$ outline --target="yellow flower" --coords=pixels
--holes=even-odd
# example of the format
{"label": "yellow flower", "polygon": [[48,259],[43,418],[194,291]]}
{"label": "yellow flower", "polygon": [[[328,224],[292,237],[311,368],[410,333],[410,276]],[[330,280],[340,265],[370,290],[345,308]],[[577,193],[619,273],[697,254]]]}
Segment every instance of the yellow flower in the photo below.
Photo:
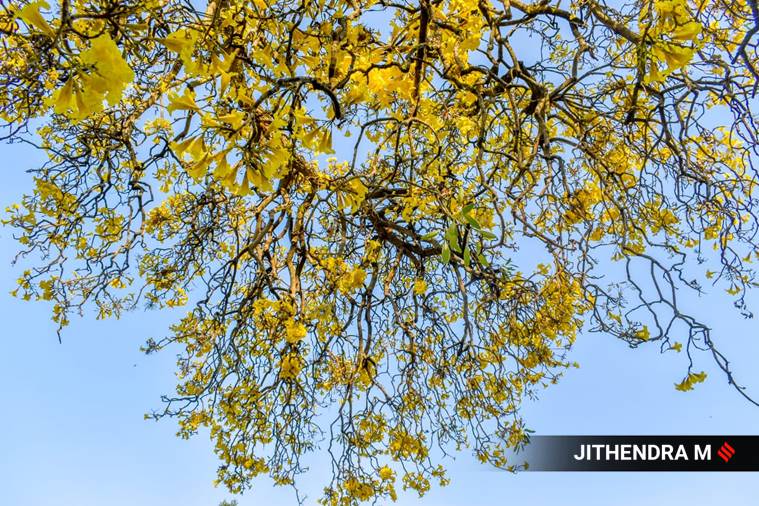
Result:
{"label": "yellow flower", "polygon": [[27,26],[34,27],[52,38],[55,34],[55,31],[47,22],[39,11],[42,8],[49,8],[49,4],[43,0],[38,0],[27,5],[19,11],[18,17],[25,22]]}
{"label": "yellow flower", "polygon": [[176,110],[200,110],[195,100],[194,92],[187,88],[182,96],[175,93],[169,93],[169,104],[167,108],[168,112],[171,113]]}
{"label": "yellow flower", "polygon": [[368,240],[365,245],[365,252],[364,257],[365,261],[370,262],[375,262],[379,260],[382,245],[379,241],[373,240]]}
{"label": "yellow flower", "polygon": [[677,28],[671,35],[673,39],[682,40],[693,40],[701,33],[702,29],[701,24],[696,21],[689,21],[689,22]]}
{"label": "yellow flower", "polygon": [[358,210],[365,199],[367,191],[367,187],[363,184],[359,178],[354,178],[348,182],[345,186],[336,192],[338,208],[342,210],[350,206],[351,213]]}
{"label": "yellow flower", "polygon": [[75,105],[74,96],[74,78],[69,78],[64,85],[53,94],[53,102],[55,103],[54,110],[55,114],[65,114],[70,110],[74,109]]}
{"label": "yellow flower", "polygon": [[292,379],[296,377],[302,369],[303,365],[301,358],[295,353],[289,353],[281,358],[280,365],[280,377],[284,379]]}
{"label": "yellow flower", "polygon": [[387,481],[393,478],[394,474],[394,472],[386,465],[381,467],[378,471],[378,473],[380,477],[383,481]]}
{"label": "yellow flower", "polygon": [[425,280],[421,279],[418,279],[414,281],[413,291],[415,295],[422,295],[426,292],[427,286],[427,284]]}
{"label": "yellow flower", "polygon": [[186,29],[180,29],[170,34],[165,38],[159,41],[168,49],[173,52],[181,54],[187,54],[192,52],[198,36],[197,32]]}
{"label": "yellow flower", "polygon": [[61,88],[52,94],[51,100],[54,104],[54,113],[65,115],[72,119],[82,119],[102,110],[104,98],[112,106],[116,105],[121,99],[124,89],[135,78],[134,73],[122,56],[116,44],[106,33],[91,41],[91,47],[81,53],[80,60],[86,69],[71,76]]}
{"label": "yellow flower", "polygon": [[642,329],[636,332],[636,337],[642,341],[646,341],[650,339],[650,333],[649,329],[645,324]]}
{"label": "yellow flower", "polygon": [[326,129],[323,133],[320,141],[316,149],[317,152],[328,154],[332,154],[336,152],[332,149],[332,134],[331,129]]}
{"label": "yellow flower", "polygon": [[687,377],[680,383],[675,385],[676,390],[683,391],[688,391],[693,389],[694,384],[703,382],[706,378],[707,374],[703,371],[699,373],[689,373]]}
{"label": "yellow flower", "polygon": [[103,34],[92,41],[91,46],[80,55],[82,63],[95,67],[95,71],[89,74],[87,78],[87,85],[93,89],[84,91],[100,94],[100,100],[105,98],[111,106],[116,105],[121,99],[124,89],[135,77],[134,73],[122,56],[120,50],[108,34]]}
{"label": "yellow flower", "polygon": [[344,293],[349,293],[362,287],[366,277],[366,273],[362,268],[357,268],[344,274],[339,283],[339,287]]}
{"label": "yellow flower", "polygon": [[201,70],[200,66],[191,57],[200,34],[196,31],[184,28],[172,33],[160,41],[166,48],[173,52],[178,53],[185,67],[185,70],[190,74],[194,74]]}
{"label": "yellow flower", "polygon": [[118,289],[122,289],[126,286],[124,282],[123,282],[121,278],[115,278],[108,284],[112,287]]}
{"label": "yellow flower", "polygon": [[307,334],[307,330],[305,326],[301,323],[290,320],[285,325],[286,332],[285,339],[290,345],[295,345],[301,341]]}

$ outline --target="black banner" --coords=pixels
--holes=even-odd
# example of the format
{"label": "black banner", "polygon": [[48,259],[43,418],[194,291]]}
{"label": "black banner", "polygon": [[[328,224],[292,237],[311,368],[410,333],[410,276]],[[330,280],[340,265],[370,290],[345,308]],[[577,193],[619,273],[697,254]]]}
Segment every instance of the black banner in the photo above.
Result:
{"label": "black banner", "polygon": [[743,471],[759,471],[759,436],[736,435],[730,436],[533,436],[528,445],[515,456],[515,463],[527,462],[528,471]]}

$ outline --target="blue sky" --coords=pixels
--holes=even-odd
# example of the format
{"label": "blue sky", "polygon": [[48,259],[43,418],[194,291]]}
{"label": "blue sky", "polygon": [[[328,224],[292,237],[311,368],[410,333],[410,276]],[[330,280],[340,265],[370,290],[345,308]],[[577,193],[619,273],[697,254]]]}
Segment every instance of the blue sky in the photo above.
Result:
{"label": "blue sky", "polygon": [[[59,345],[46,303],[25,303],[8,295],[22,269],[9,265],[16,249],[10,228],[0,232],[0,314],[3,322],[0,385],[4,405],[0,419],[0,504],[12,506],[91,506],[152,505],[214,506],[231,495],[212,485],[217,462],[207,438],[200,436],[188,441],[175,438],[176,426],[172,421],[143,421],[143,413],[160,407],[160,394],[173,391],[174,355],[170,350],[146,357],[138,351],[147,337],[160,337],[178,312],[132,312],[120,320],[96,321],[92,312],[84,319],[74,318]],[[571,356],[582,368],[570,371],[560,384],[542,393],[539,400],[524,406],[529,427],[543,434],[759,434],[759,410],[743,400],[714,369],[707,355],[697,356],[697,370],[705,369],[711,377],[691,393],[676,392],[672,385],[683,377],[685,357],[671,352],[661,356],[654,345],[634,350],[608,336],[589,334],[581,336]],[[429,505],[465,504],[469,506],[502,504],[559,505],[707,505],[756,506],[759,495],[759,481],[753,473],[524,473],[512,475],[480,466],[470,454],[462,454],[447,463],[453,481],[448,487],[431,491],[422,502]],[[759,396],[758,343],[755,321],[741,319],[721,290],[711,289],[715,297],[684,297],[684,304],[714,328],[713,338],[730,359],[739,379]],[[5,169],[0,199],[3,209],[31,187],[31,177],[23,171],[38,164],[41,155],[22,145],[1,145],[0,150]],[[293,495],[289,489],[274,489],[264,478],[255,489],[238,499],[240,506],[293,504]],[[311,505],[325,482],[314,459],[315,471],[303,481]],[[415,495],[402,494],[397,504],[419,504]],[[756,296],[749,305],[756,309]]]}

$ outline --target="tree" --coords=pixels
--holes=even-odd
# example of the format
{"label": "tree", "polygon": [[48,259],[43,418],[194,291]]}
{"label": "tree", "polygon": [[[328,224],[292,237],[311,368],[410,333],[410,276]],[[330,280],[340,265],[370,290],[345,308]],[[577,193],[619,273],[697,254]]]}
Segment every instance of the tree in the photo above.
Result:
{"label": "tree", "polygon": [[179,385],[152,418],[177,417],[184,438],[208,427],[221,463],[218,479],[234,492],[246,489],[256,475],[267,474],[278,484],[295,484],[307,453],[321,449],[329,453],[333,473],[322,500],[329,505],[396,497],[397,486],[424,494],[432,481],[447,482],[440,455],[469,447],[482,462],[514,470],[506,452],[523,444],[529,434],[519,412],[521,400],[557,380],[570,363],[566,354],[582,327],[620,338],[634,347],[654,342],[662,351],[687,352],[687,372],[676,388],[687,391],[706,377],[695,364],[707,352],[746,399],[704,323],[680,309],[677,293],[701,290],[705,279],[730,295],[746,317],[745,292],[756,284],[751,262],[758,257],[756,183],[757,0],[640,0],[609,5],[602,0],[543,1],[215,0],[197,11],[195,3],[172,0],[64,0],[53,5],[38,0],[1,7],[0,110],[5,141],[33,143],[50,158],[33,172],[35,188],[8,212],[29,268],[19,279],[18,296],[51,301],[59,330],[90,306],[104,319],[134,308],[188,307],[166,338],[148,341],[144,350],[179,349]]}

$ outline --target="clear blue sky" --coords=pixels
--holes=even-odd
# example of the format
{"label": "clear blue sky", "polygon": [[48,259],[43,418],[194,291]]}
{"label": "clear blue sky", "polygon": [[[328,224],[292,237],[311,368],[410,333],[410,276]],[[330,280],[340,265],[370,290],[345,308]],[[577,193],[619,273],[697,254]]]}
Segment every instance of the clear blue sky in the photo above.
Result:
{"label": "clear blue sky", "polygon": [[[16,248],[9,228],[0,230],[0,314],[3,324],[0,381],[3,405],[0,417],[0,505],[15,506],[166,506],[215,506],[230,495],[212,485],[217,463],[208,440],[203,435],[186,442],[175,437],[176,427],[172,421],[144,422],[142,414],[160,406],[159,395],[173,390],[174,355],[170,350],[147,357],[137,350],[147,337],[163,335],[176,313],[131,313],[120,320],[95,321],[93,313],[71,322],[61,346],[56,338],[48,307],[43,303],[26,303],[8,296],[21,269],[9,265]],[[570,372],[560,384],[544,392],[539,401],[524,406],[529,425],[540,434],[759,434],[759,413],[730,388],[703,354],[697,368],[711,373],[709,380],[690,393],[675,392],[672,384],[682,378],[685,358],[672,352],[661,356],[653,345],[632,351],[623,343],[601,334],[582,335],[571,356],[583,366]],[[469,454],[462,454],[448,465],[453,484],[429,493],[421,504],[499,505],[503,504],[608,506],[671,505],[675,504],[749,506],[759,505],[759,477],[754,473],[524,473],[512,475],[482,467]],[[711,290],[717,297],[686,298],[686,306],[702,316],[714,328],[714,339],[732,361],[738,377],[759,396],[757,323],[740,317],[720,290]],[[3,209],[30,188],[31,178],[24,170],[39,163],[41,156],[23,145],[0,145],[4,171],[0,199]],[[293,496],[289,489],[275,489],[263,478],[257,488],[237,498],[241,506],[293,504]],[[302,483],[312,505],[324,481],[317,470]],[[405,494],[397,502],[402,505],[420,503],[415,495]],[[749,301],[756,311],[756,296]]]}

